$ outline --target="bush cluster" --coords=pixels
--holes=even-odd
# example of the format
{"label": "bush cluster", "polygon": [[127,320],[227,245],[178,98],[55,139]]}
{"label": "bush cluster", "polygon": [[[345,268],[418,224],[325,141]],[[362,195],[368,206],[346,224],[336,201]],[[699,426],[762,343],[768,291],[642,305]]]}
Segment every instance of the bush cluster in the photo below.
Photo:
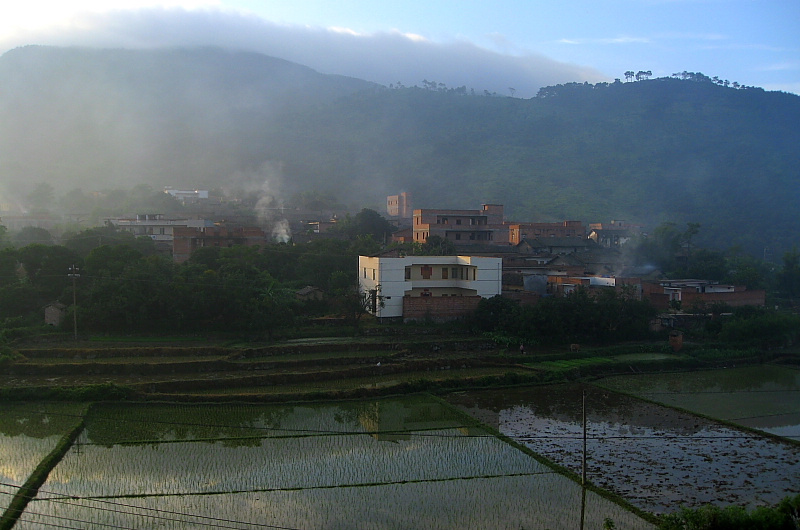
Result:
{"label": "bush cluster", "polygon": [[775,507],[758,507],[750,511],[738,506],[733,506],[722,508],[709,505],[694,509],[683,509],[678,513],[665,516],[659,526],[659,530],[795,530],[800,527],[800,495],[792,497],[787,497]]}
{"label": "bush cluster", "polygon": [[587,290],[580,288],[564,297],[543,298],[537,305],[523,306],[512,300],[498,296],[482,300],[473,316],[469,319],[468,324],[473,331],[488,333],[507,344],[520,343],[531,345],[547,345],[571,343],[582,343],[605,344],[613,342],[649,338],[649,322],[657,312],[648,302],[638,301],[610,289],[604,289],[591,294]]}

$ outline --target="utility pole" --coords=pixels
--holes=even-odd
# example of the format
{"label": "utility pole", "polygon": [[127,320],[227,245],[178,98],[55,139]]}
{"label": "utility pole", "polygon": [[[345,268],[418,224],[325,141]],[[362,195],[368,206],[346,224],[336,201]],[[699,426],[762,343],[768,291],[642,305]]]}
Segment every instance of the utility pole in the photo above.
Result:
{"label": "utility pole", "polygon": [[582,485],[585,486],[587,481],[587,429],[586,406],[586,391],[584,388],[582,395],[582,423],[583,439],[582,462]]}
{"label": "utility pole", "polygon": [[73,264],[69,269],[68,277],[72,279],[73,289],[73,316],[74,338],[76,341],[78,340],[77,325],[76,293],[76,281],[80,276],[79,272],[79,268]]}
{"label": "utility pole", "polygon": [[582,392],[582,420],[583,442],[581,478],[582,492],[581,507],[580,526],[580,530],[584,530],[585,526],[586,491],[587,481],[587,429],[586,406],[586,389],[584,388]]}

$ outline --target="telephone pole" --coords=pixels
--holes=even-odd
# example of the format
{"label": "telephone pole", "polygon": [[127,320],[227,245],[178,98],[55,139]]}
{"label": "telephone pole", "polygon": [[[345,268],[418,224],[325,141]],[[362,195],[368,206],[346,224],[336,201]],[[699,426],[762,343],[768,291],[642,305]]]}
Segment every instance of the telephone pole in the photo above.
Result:
{"label": "telephone pole", "polygon": [[77,327],[76,290],[76,281],[80,276],[79,272],[79,268],[73,264],[69,269],[68,277],[72,279],[73,289],[73,318],[74,338],[77,342],[78,338]]}

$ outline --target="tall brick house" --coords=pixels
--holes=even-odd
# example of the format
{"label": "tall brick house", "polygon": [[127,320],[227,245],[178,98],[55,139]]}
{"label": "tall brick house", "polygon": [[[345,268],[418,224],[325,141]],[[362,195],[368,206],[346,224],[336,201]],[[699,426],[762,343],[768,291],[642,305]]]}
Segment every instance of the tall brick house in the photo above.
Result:
{"label": "tall brick house", "polygon": [[483,204],[481,210],[414,209],[412,229],[414,242],[424,244],[431,236],[438,236],[457,245],[480,244],[508,244],[509,230],[503,223],[504,207],[500,205]]}
{"label": "tall brick house", "polygon": [[387,202],[386,211],[389,216],[404,219],[411,219],[413,215],[413,210],[412,205],[411,194],[407,192],[403,192],[397,195],[387,196]]}
{"label": "tall brick house", "polygon": [[586,230],[581,221],[567,221],[552,223],[506,223],[509,230],[509,240],[511,244],[518,244],[527,239],[534,239],[555,237],[558,238],[586,238]]}

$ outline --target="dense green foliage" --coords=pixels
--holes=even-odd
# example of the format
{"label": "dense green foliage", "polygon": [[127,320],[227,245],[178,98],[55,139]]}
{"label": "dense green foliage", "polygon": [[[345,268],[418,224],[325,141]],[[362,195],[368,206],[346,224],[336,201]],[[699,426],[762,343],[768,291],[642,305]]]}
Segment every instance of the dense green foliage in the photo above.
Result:
{"label": "dense green foliage", "polygon": [[800,524],[800,495],[784,499],[779,505],[773,508],[767,507],[758,507],[750,511],[738,506],[732,506],[723,508],[709,505],[694,509],[683,508],[679,513],[664,516],[659,526],[660,530],[796,530]]}
{"label": "dense green foliage", "polygon": [[[180,264],[156,253],[149,238],[134,239],[130,234],[109,228],[98,228],[78,233],[66,240],[66,246],[33,244],[18,248],[10,247],[0,250],[0,330],[42,323],[44,305],[56,301],[62,302],[70,311],[63,330],[71,329],[73,294],[77,299],[78,328],[83,332],[146,333],[236,332],[256,337],[272,337],[276,331],[291,329],[300,318],[331,313],[343,313],[355,318],[358,312],[352,305],[357,257],[363,251],[378,247],[369,235],[354,233],[352,239],[324,239],[305,244],[275,244],[262,247],[206,247],[197,250],[187,262]],[[299,300],[294,292],[307,285],[314,286],[327,294],[325,300]],[[75,293],[68,273],[73,264],[79,268],[80,277],[75,279]]]}
{"label": "dense green foliage", "polygon": [[[140,179],[156,187],[168,185],[215,188],[223,175],[227,185],[277,183],[288,196],[314,189],[324,196],[331,191],[360,204],[383,204],[386,196],[404,189],[412,194],[415,208],[473,208],[482,203],[503,203],[510,218],[522,221],[578,219],[589,223],[621,218],[651,228],[664,221],[702,224],[698,242],[713,248],[739,247],[760,258],[766,249],[777,257],[797,243],[796,219],[800,164],[800,98],[791,94],[721,85],[701,74],[592,85],[574,83],[545,88],[531,100],[477,94],[465,88],[444,90],[429,80],[420,87],[385,88],[354,79],[321,75],[297,65],[254,54],[212,50],[88,50],[29,47],[8,52],[0,58],[0,151],[0,177],[25,187],[40,180],[71,189],[104,189]],[[76,193],[63,205],[64,211],[87,212],[90,206]],[[30,197],[33,204],[46,205],[47,188]]]}
{"label": "dense green foliage", "polygon": [[632,264],[642,267],[646,266],[656,269],[669,278],[694,278],[714,281],[722,283],[743,286],[750,290],[774,290],[778,281],[778,288],[790,297],[800,295],[800,288],[794,296],[791,289],[796,275],[800,287],[800,259],[795,259],[796,253],[788,252],[784,257],[783,272],[776,278],[774,265],[748,254],[743,253],[741,246],[735,246],[726,250],[699,247],[695,240],[706,232],[704,227],[698,223],[688,223],[684,229],[672,222],[664,222],[656,227],[651,233],[639,237],[628,244],[629,254]]}
{"label": "dense green foliage", "polygon": [[511,300],[498,296],[481,301],[476,312],[470,322],[472,329],[528,344],[550,345],[581,342],[599,344],[646,338],[649,334],[649,321],[657,313],[649,303],[635,300],[623,293],[618,293],[613,289],[602,289],[590,294],[588,290],[580,288],[564,297],[551,297],[542,299],[538,304],[522,306]]}
{"label": "dense green foliage", "polygon": [[719,332],[720,340],[732,343],[757,345],[763,347],[771,347],[790,346],[796,343],[800,335],[800,315],[781,313],[762,309],[747,307],[734,312],[733,317],[723,323]]}

